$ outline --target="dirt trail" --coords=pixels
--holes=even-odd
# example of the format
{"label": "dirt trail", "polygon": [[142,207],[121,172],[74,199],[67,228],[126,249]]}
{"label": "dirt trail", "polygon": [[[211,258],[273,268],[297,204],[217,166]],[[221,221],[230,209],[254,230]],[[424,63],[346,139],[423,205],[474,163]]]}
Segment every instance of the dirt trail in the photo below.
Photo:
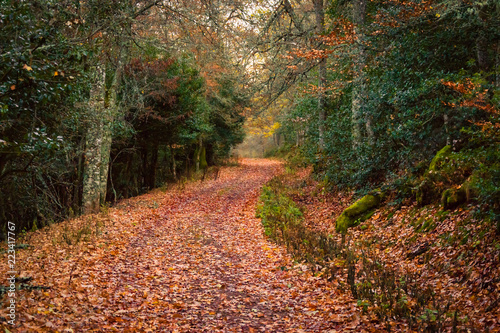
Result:
{"label": "dirt trail", "polygon": [[[51,291],[21,291],[19,296],[17,328],[9,328],[13,333],[33,330],[77,332],[84,331],[159,332],[330,332],[355,330],[359,321],[353,301],[335,293],[334,288],[324,280],[310,275],[305,266],[295,265],[285,250],[266,239],[254,209],[261,186],[275,174],[282,171],[279,163],[267,160],[243,160],[242,167],[224,168],[219,179],[189,184],[180,191],[157,192],[126,201],[110,211],[106,233],[84,248],[71,245],[61,254],[57,248],[44,248],[24,253],[24,271],[35,278],[36,284],[51,286]],[[33,243],[43,235],[33,235]]]}

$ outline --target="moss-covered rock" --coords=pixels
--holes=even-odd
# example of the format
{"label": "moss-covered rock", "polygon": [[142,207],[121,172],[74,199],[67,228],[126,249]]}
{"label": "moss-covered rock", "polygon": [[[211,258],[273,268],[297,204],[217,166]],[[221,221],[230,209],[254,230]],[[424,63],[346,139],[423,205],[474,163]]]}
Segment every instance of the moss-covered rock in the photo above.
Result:
{"label": "moss-covered rock", "polygon": [[430,163],[428,171],[433,171],[433,172],[439,169],[441,164],[445,159],[451,155],[452,151],[452,146],[448,145],[444,147],[439,151],[438,151]]}
{"label": "moss-covered rock", "polygon": [[337,218],[336,223],[336,231],[340,233],[346,233],[348,228],[356,225],[360,222],[370,217],[373,213],[375,208],[380,204],[383,194],[382,192],[378,191],[372,193],[365,196],[357,201],[352,205],[343,211],[341,215]]}
{"label": "moss-covered rock", "polygon": [[415,189],[415,194],[417,203],[419,206],[423,206],[427,204],[432,201],[433,197],[433,191],[434,187],[432,183],[428,178],[424,178],[420,183]]}
{"label": "moss-covered rock", "polygon": [[468,201],[472,196],[470,188],[471,187],[469,182],[465,182],[460,188],[454,188],[445,190],[442,194],[441,201],[443,208],[443,210],[447,210],[452,209]]}
{"label": "moss-covered rock", "polygon": [[418,206],[424,206],[432,202],[439,200],[439,196],[442,190],[438,184],[448,181],[451,176],[443,174],[442,168],[446,166],[445,161],[452,156],[452,147],[449,144],[437,152],[424,175],[420,179],[418,184],[413,189],[413,190]]}

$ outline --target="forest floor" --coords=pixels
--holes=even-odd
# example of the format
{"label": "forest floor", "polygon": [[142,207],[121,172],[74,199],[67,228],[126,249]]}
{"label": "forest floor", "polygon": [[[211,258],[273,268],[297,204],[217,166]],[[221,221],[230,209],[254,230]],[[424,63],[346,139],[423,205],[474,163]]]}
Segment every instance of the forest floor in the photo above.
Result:
{"label": "forest floor", "polygon": [[[306,246],[302,246],[300,256],[317,265],[317,274],[328,278],[333,274],[335,283],[343,290],[350,294],[349,288],[355,287],[359,305],[363,308],[360,327],[370,330],[400,332],[500,332],[500,240],[498,230],[492,222],[477,213],[481,208],[472,201],[450,210],[444,210],[441,204],[436,202],[422,207],[409,197],[399,204],[391,193],[367,220],[348,230],[344,244],[332,259],[325,262],[321,259],[328,248],[316,259],[317,249],[307,254]],[[328,235],[328,239],[335,244],[342,243],[342,238],[335,230],[335,219],[354,202],[353,193],[326,191],[324,182],[316,180],[310,168],[291,170],[280,176],[281,182],[274,182],[275,186],[280,186],[279,194],[289,196],[300,208],[304,215],[302,224],[313,235]],[[346,257],[348,253],[354,259],[353,280],[349,282],[349,266]]]}
{"label": "forest floor", "polygon": [[[284,248],[271,242],[264,236],[260,220],[255,217],[255,207],[262,185],[284,169],[281,163],[268,160],[243,160],[240,166],[222,168],[218,179],[187,183],[126,200],[96,215],[82,216],[29,233],[17,241],[29,244],[29,248],[16,250],[16,269],[20,271],[16,296],[16,311],[15,326],[8,325],[7,296],[1,298],[0,324],[9,332],[101,332],[105,331],[138,332],[362,332],[360,314],[355,301],[346,293],[340,293],[331,281],[313,275],[308,267],[294,261]],[[7,273],[7,252],[1,254],[0,270]]]}

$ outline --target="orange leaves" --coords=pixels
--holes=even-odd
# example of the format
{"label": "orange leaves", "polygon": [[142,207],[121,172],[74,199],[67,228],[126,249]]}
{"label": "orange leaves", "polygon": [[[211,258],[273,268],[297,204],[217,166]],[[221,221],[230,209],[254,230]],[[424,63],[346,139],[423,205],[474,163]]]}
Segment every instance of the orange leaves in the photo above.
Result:
{"label": "orange leaves", "polygon": [[305,51],[301,49],[296,49],[290,53],[294,55],[294,56],[308,60],[320,59],[327,58],[329,52],[325,50],[319,50],[313,49]]}
{"label": "orange leaves", "polygon": [[99,38],[103,36],[103,34],[100,30],[99,32],[95,33],[91,36],[91,39],[95,39]]}
{"label": "orange leaves", "polygon": [[[378,297],[384,297],[388,302],[401,303],[408,311],[418,311],[424,306],[430,310],[443,311],[437,304],[450,304],[449,318],[457,311],[459,318],[469,317],[466,326],[458,320],[457,328],[473,327],[478,331],[492,330],[498,332],[500,308],[498,304],[500,284],[493,282],[500,273],[497,252],[497,236],[492,228],[475,220],[473,212],[476,208],[470,206],[454,212],[443,212],[438,205],[421,208],[414,206],[402,206],[396,209],[389,205],[380,209],[369,219],[350,231],[346,238],[347,243],[353,244],[351,248],[361,258],[356,265],[356,284],[368,288]],[[301,193],[294,196],[294,201],[303,206],[305,213],[305,222],[309,228],[319,233],[324,232],[330,234],[333,239],[340,242],[340,236],[333,232],[335,219],[349,202],[349,197],[344,193],[321,194],[322,184],[309,177],[304,169],[302,176],[294,175],[287,183],[289,188],[296,188],[300,183]],[[358,318],[355,313],[342,313],[346,307],[336,308],[331,314],[331,320],[340,324],[349,317],[349,323],[343,327],[360,331],[385,331],[390,324],[391,331],[402,332],[411,331],[407,322],[401,320],[395,321],[393,315],[381,322],[380,314],[384,313],[384,303],[377,301],[373,302],[360,298],[358,305],[360,309],[366,307],[367,313]],[[380,286],[374,287],[372,283],[383,281],[386,274],[396,274],[394,289],[404,280],[404,288],[413,291],[397,301]],[[342,271],[347,263],[337,258],[329,263],[330,267],[337,267],[336,278],[344,284]],[[426,221],[432,221],[436,226],[430,231],[417,231],[418,226]],[[428,294],[431,286],[434,300],[422,305],[422,300],[415,296]],[[451,318],[442,323],[446,330],[452,327]],[[367,270],[375,264],[384,267],[384,270]],[[424,317],[420,317],[416,320],[425,325]]]}
{"label": "orange leaves", "polygon": [[434,17],[441,18],[440,14],[435,11],[441,8],[437,5],[435,0],[419,1],[389,0],[385,0],[385,4],[399,8],[396,16],[386,11],[378,10],[376,14],[374,14],[374,21],[379,25],[383,27],[398,27],[404,22],[406,22],[414,18],[423,17],[431,13],[434,13]]}
{"label": "orange leaves", "polygon": [[472,81],[470,78],[466,78],[463,82],[441,81],[445,86],[460,94],[458,101],[449,103],[443,102],[444,104],[453,108],[460,107],[475,108],[490,113],[495,118],[496,122],[488,121],[481,121],[474,123],[481,128],[482,132],[492,134],[500,129],[500,124],[498,121],[498,116],[500,116],[500,110],[496,107],[488,102],[488,89],[482,89],[480,83]]}
{"label": "orange leaves", "polygon": [[297,48],[290,52],[290,53],[286,58],[290,60],[294,58],[302,58],[308,60],[315,60],[327,58],[331,54],[338,48],[347,45],[352,44],[357,38],[354,29],[354,25],[345,19],[341,18],[335,21],[335,25],[329,35],[319,36],[316,38],[324,45],[328,46],[329,48],[312,49],[306,50]]}
{"label": "orange leaves", "polygon": [[464,83],[458,83],[450,81],[441,80],[441,83],[446,86],[462,94],[468,94],[472,92],[479,87],[478,84],[473,83],[471,79],[467,78]]}
{"label": "orange leaves", "polygon": [[[30,235],[30,241],[35,248],[19,254],[23,270],[31,273],[37,284],[50,285],[50,291],[21,291],[19,306],[20,322],[32,327],[45,325],[42,330],[74,332],[98,330],[142,332],[169,331],[189,332],[204,331],[310,331],[353,330],[360,326],[360,316],[350,298],[334,291],[332,284],[311,274],[308,266],[295,264],[284,248],[269,242],[263,234],[260,220],[254,217],[254,208],[260,186],[283,168],[277,161],[245,160],[239,168],[223,168],[218,181],[193,182],[166,192],[158,191],[123,201],[109,210],[108,215],[82,217]],[[71,245],[54,241],[57,233],[93,223],[104,221],[103,233]],[[18,324],[16,332],[34,331]]]}

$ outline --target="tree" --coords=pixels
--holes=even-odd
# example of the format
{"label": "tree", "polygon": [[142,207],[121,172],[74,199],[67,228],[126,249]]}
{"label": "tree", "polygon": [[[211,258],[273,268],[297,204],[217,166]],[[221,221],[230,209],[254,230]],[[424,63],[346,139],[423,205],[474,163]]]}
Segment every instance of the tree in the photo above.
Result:
{"label": "tree", "polygon": [[19,228],[28,227],[33,223],[44,223],[51,219],[56,219],[79,206],[78,176],[80,168],[78,160],[81,138],[81,133],[78,123],[84,113],[77,106],[89,92],[84,67],[88,51],[87,45],[72,34],[71,25],[77,25],[81,23],[75,16],[76,9],[70,1],[55,2],[49,1],[3,1],[0,5],[0,46],[0,86],[0,184],[3,193],[9,193],[0,200],[0,221],[3,226],[8,219],[21,221]]}
{"label": "tree", "polygon": [[[357,51],[353,60],[354,64],[354,73],[352,97],[352,119],[353,127],[352,131],[353,143],[353,148],[359,146],[362,137],[361,134],[361,123],[363,115],[363,101],[365,94],[365,77],[363,73],[366,65],[365,42],[365,37],[363,31],[366,19],[366,0],[355,0],[353,7],[353,21],[355,25],[355,32],[357,40]],[[373,131],[372,131],[369,117],[365,116],[366,129],[371,140],[373,138]]]}
{"label": "tree", "polygon": [[[318,123],[319,138],[318,145],[320,150],[323,150],[324,146],[325,127],[326,117],[325,103],[326,71],[326,55],[322,55],[324,56],[319,59],[318,72],[318,109],[319,125]],[[316,33],[319,38],[319,44],[318,49],[322,51],[324,50],[323,43],[321,37],[324,33],[324,27],[325,23],[324,14],[324,5],[323,0],[314,0],[315,15],[316,21]]]}
{"label": "tree", "polygon": [[118,1],[113,3],[100,0],[92,0],[83,4],[81,12],[87,23],[90,35],[88,36],[93,50],[98,56],[94,59],[92,89],[90,93],[88,115],[85,155],[85,167],[83,177],[83,213],[89,213],[98,212],[100,204],[105,202],[107,190],[113,123],[118,111],[116,95],[120,84],[124,61],[127,57],[129,41],[132,37],[131,22],[146,14],[158,2],[154,1]]}

